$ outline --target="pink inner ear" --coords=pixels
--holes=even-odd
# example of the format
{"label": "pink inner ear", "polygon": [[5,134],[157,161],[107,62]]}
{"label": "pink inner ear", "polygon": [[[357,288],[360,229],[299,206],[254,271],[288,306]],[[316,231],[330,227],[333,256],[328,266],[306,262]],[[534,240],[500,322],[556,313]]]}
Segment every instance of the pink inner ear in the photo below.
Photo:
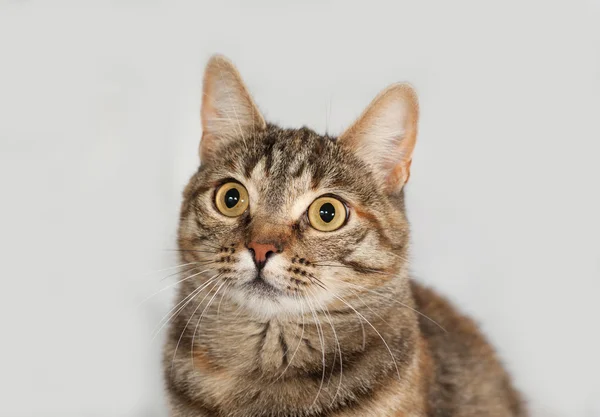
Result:
{"label": "pink inner ear", "polygon": [[386,188],[391,192],[400,188],[407,183],[410,177],[410,166],[413,160],[409,160],[406,164],[400,163],[395,165],[391,170],[389,174],[386,178]]}
{"label": "pink inner ear", "polygon": [[210,159],[216,148],[215,144],[215,140],[213,139],[209,133],[204,132],[202,135],[199,148],[200,160],[203,163]]}
{"label": "pink inner ear", "polygon": [[201,160],[206,160],[226,142],[242,138],[254,132],[258,129],[264,129],[266,124],[260,112],[253,101],[236,68],[230,61],[221,56],[214,56],[209,61],[206,67],[204,75],[201,116],[203,135],[200,146],[200,154]]}
{"label": "pink inner ear", "polygon": [[408,180],[410,173],[411,157],[416,140],[418,117],[418,102],[414,90],[406,84],[394,84],[383,91],[376,97],[353,125],[342,134],[339,139],[339,144],[352,150],[355,154],[374,168],[374,172],[381,178],[389,192],[395,191],[402,187]]}

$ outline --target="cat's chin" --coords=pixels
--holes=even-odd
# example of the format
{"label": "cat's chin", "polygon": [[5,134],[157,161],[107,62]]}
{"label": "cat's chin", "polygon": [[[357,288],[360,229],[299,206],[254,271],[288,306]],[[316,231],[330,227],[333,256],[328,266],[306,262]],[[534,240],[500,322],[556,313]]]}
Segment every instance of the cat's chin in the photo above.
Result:
{"label": "cat's chin", "polygon": [[249,282],[245,284],[245,288],[253,294],[264,297],[276,299],[281,296],[285,295],[284,293],[261,277],[257,275],[257,277]]}
{"label": "cat's chin", "polygon": [[262,280],[255,280],[247,283],[240,287],[232,288],[228,290],[230,297],[238,304],[257,317],[263,319],[270,319],[275,317],[290,316],[297,316],[304,313],[307,308],[300,303],[297,297],[293,298]]}

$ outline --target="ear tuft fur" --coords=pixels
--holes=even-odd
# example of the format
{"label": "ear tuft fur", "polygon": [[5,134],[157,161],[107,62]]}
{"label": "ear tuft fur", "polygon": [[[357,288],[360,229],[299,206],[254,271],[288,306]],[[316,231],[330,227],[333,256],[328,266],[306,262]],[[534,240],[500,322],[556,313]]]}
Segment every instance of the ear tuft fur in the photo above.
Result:
{"label": "ear tuft fur", "polygon": [[354,124],[339,137],[338,141],[341,145],[349,148],[358,156],[374,168],[375,173],[380,174],[388,192],[399,191],[409,179],[412,155],[416,141],[419,110],[417,95],[409,84],[393,84],[381,92],[370,104]]}
{"label": "ear tuft fur", "polygon": [[233,64],[226,57],[219,55],[214,55],[208,62],[204,74],[201,118],[203,130],[203,134],[200,146],[200,155],[201,161],[207,160],[223,145],[232,140],[243,139],[258,130],[266,129],[265,121],[249,93],[239,73]]}

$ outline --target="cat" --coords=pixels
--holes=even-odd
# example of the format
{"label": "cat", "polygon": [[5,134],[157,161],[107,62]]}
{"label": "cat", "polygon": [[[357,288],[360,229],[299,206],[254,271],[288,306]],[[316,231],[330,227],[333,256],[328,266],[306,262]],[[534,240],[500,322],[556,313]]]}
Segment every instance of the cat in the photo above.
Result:
{"label": "cat", "polygon": [[409,227],[405,212],[404,187],[409,178],[412,154],[416,141],[419,108],[415,91],[406,84],[393,84],[378,95],[352,126],[338,137],[322,136],[307,128],[285,129],[265,121],[233,64],[221,55],[210,58],[204,76],[201,118],[203,133],[199,150],[201,165],[184,189],[178,233],[178,247],[183,271],[164,352],[164,376],[171,417],[311,417],[425,416],[438,417],[525,417],[524,403],[493,350],[471,319],[462,315],[442,297],[411,279],[408,271]]}

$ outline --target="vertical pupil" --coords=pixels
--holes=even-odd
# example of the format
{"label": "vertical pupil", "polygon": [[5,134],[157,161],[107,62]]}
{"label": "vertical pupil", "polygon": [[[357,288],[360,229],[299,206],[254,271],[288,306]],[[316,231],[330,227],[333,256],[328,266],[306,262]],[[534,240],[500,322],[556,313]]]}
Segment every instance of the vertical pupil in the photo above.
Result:
{"label": "vertical pupil", "polygon": [[320,208],[319,214],[321,218],[325,223],[329,223],[334,219],[335,215],[335,210],[334,206],[330,203],[324,203]]}
{"label": "vertical pupil", "polygon": [[238,203],[240,199],[240,194],[238,190],[234,188],[228,190],[225,195],[225,204],[227,208],[231,208],[235,207]]}

